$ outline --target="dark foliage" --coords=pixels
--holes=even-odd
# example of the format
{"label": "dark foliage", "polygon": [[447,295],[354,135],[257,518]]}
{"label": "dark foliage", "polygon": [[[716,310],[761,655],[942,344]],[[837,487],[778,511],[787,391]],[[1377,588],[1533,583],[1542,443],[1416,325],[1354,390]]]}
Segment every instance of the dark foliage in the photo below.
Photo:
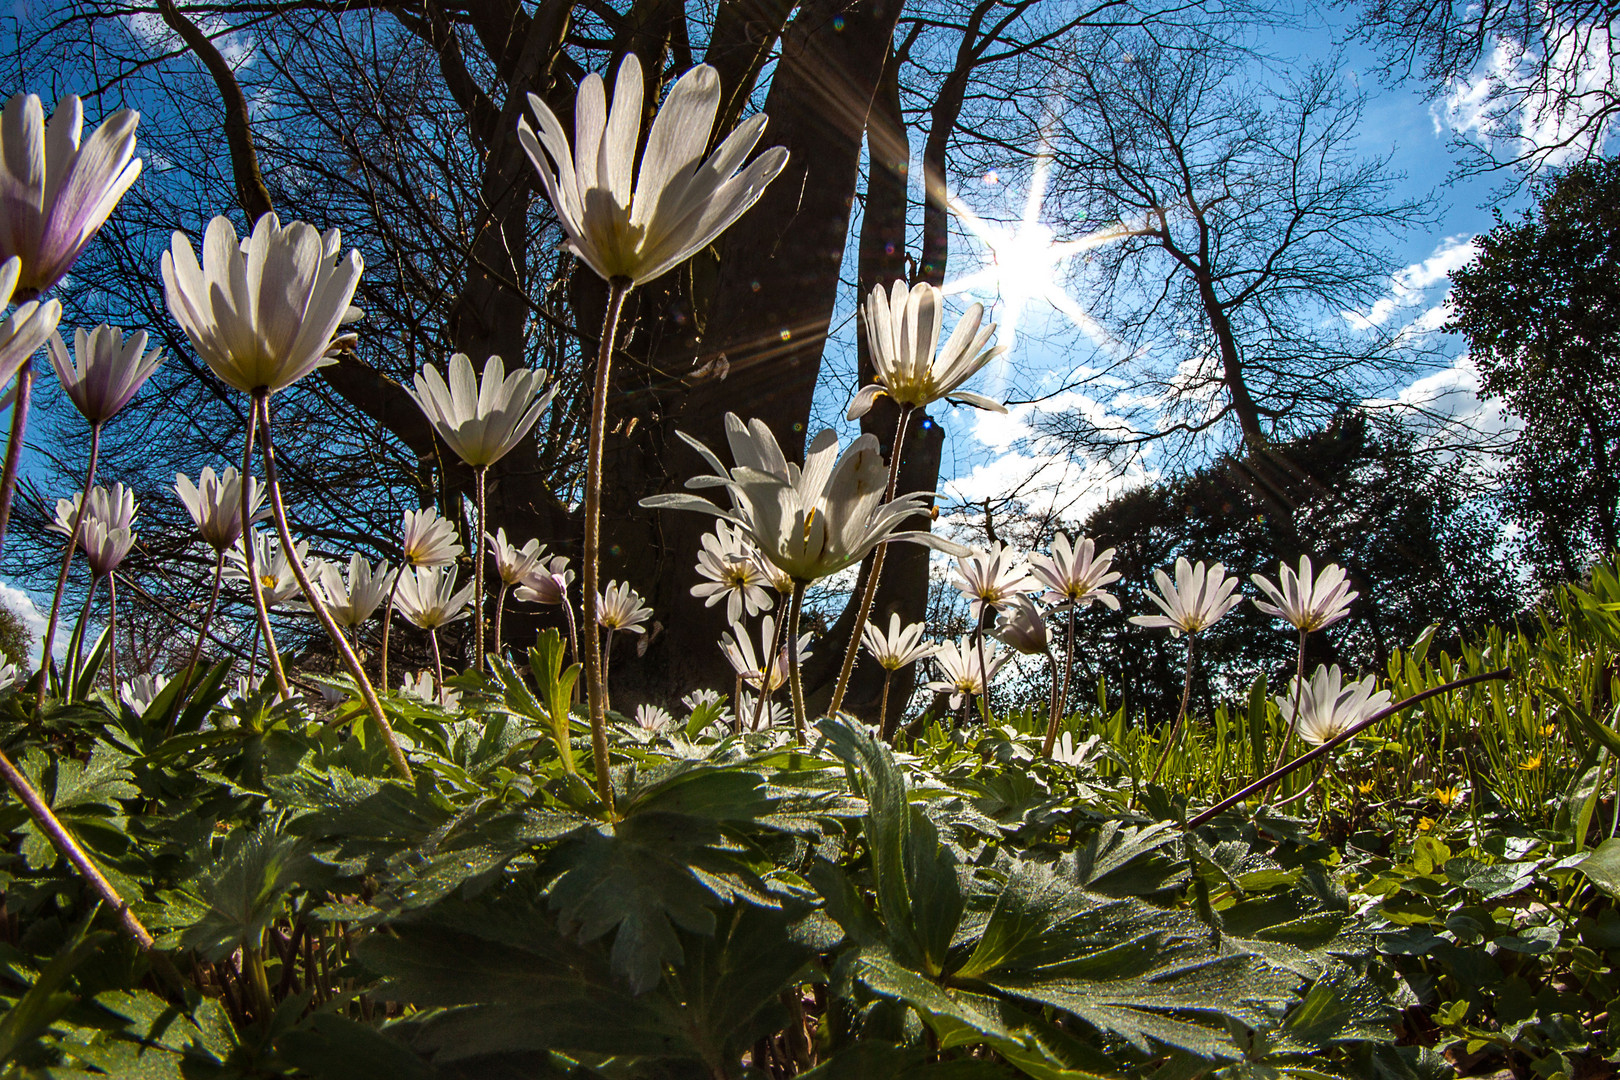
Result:
{"label": "dark foliage", "polygon": [[[1255,572],[1276,580],[1279,561],[1295,567],[1302,554],[1344,566],[1360,594],[1348,619],[1311,639],[1306,667],[1325,661],[1363,669],[1383,666],[1391,651],[1437,622],[1442,638],[1512,614],[1517,607],[1516,589],[1499,546],[1500,523],[1488,507],[1462,495],[1451,466],[1421,453],[1411,436],[1379,428],[1364,412],[1343,412],[1322,430],[1255,454],[1228,456],[1173,482],[1136,489],[1100,507],[1085,524],[1084,532],[1118,551],[1115,564],[1126,582],[1150,582],[1152,573],[1181,557],[1221,562],[1246,581]],[[1130,711],[1144,710],[1149,720],[1173,718],[1181,691],[1185,643],[1143,634],[1125,620],[1142,606],[1132,597],[1117,613],[1096,606],[1077,622],[1078,658],[1093,674],[1109,672],[1110,690],[1123,694]],[[1199,661],[1211,677],[1204,685],[1212,699],[1242,693],[1257,670],[1277,679],[1293,674],[1296,643],[1272,619],[1247,602],[1199,637]]]}
{"label": "dark foliage", "polygon": [[1527,550],[1543,582],[1575,580],[1597,558],[1620,545],[1620,232],[1620,161],[1608,159],[1575,166],[1541,188],[1538,205],[1517,221],[1503,222],[1479,240],[1479,258],[1453,275],[1455,316],[1450,328],[1466,337],[1485,394],[1501,400],[1524,424],[1511,449],[1511,467],[1503,492],[1511,513],[1528,532]]}

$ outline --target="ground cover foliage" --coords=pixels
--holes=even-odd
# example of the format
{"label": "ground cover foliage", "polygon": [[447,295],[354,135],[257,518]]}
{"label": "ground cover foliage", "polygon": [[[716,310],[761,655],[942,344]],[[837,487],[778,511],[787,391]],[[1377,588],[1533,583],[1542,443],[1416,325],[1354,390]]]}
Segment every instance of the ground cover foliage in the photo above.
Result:
{"label": "ground cover foliage", "polygon": [[1422,641],[1390,658],[1386,681],[1397,698],[1505,666],[1511,677],[1433,696],[1282,782],[1267,808],[1252,799],[1189,829],[1188,818],[1270,766],[1284,728],[1267,686],[1192,721],[1157,784],[1143,782],[1164,744],[1108,697],[1066,718],[1056,754],[1041,756],[1045,711],[931,720],[896,752],[852,720],[822,719],[803,749],[785,731],[733,734],[724,698],[695,699],[687,714],[656,731],[619,717],[611,734],[615,811],[604,810],[590,774],[590,731],[553,634],[521,662],[450,680],[462,697],[453,711],[394,694],[384,704],[417,775],[399,781],[354,692],[329,705],[228,691],[223,664],[183,703],[174,685],[140,708],[91,689],[103,642],[37,714],[27,690],[4,701],[4,745],[158,940],[142,955],[16,802],[0,808],[5,833],[0,1058],[13,1076],[356,1077],[1202,1077],[1435,1077],[1502,1069],[1537,1077],[1605,1075],[1615,1047],[1613,949],[1620,949],[1620,804],[1614,799],[1620,579],[1600,569],[1588,587],[1563,590],[1535,625],[1483,634],[1453,656]]}

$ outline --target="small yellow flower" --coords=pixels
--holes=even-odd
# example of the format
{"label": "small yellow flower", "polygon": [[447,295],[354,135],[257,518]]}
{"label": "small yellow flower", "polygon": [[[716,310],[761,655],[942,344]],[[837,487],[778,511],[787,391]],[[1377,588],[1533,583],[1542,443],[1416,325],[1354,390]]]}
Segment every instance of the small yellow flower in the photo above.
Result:
{"label": "small yellow flower", "polygon": [[1535,771],[1539,769],[1543,762],[1542,756],[1538,754],[1531,757],[1525,761],[1518,764],[1517,768],[1522,771]]}
{"label": "small yellow flower", "polygon": [[1557,731],[1557,727],[1556,723],[1549,723],[1542,728],[1542,735],[1548,738],[1552,737]]}
{"label": "small yellow flower", "polygon": [[1461,789],[1453,786],[1434,788],[1433,798],[1443,806],[1452,806],[1461,802],[1464,794]]}
{"label": "small yellow flower", "polygon": [[1417,823],[1417,830],[1420,832],[1427,832],[1431,830],[1435,824],[1434,820],[1428,817],[1422,817]]}
{"label": "small yellow flower", "polygon": [[1372,794],[1376,787],[1376,782],[1372,780],[1368,780],[1357,783],[1357,789],[1361,795],[1368,795]]}

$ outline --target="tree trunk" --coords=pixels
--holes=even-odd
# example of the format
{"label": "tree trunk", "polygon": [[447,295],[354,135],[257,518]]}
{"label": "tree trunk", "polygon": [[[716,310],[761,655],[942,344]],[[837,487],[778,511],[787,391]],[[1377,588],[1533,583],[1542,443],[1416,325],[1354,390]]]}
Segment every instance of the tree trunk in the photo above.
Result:
{"label": "tree trunk", "polygon": [[[898,76],[901,58],[891,51],[867,129],[869,171],[858,254],[858,299],[862,302],[875,286],[887,290],[895,279],[906,279],[907,186],[910,152],[901,111]],[[897,611],[907,624],[922,619],[927,604],[928,548],[898,543],[887,553],[870,619],[886,630],[890,614]],[[830,631],[827,644],[813,655],[805,671],[808,698],[819,708],[829,701],[847,643],[862,630],[854,624],[874,561],[870,556],[863,562],[852,597]],[[921,412],[914,414],[904,447],[898,492],[935,489],[944,439],[940,428]],[[859,717],[875,719],[886,673],[862,650],[853,671],[843,707]],[[862,431],[876,436],[887,460],[894,451],[893,440],[900,410],[885,396],[861,420]],[[897,716],[914,691],[917,672],[915,664],[897,672],[889,694]],[[873,381],[875,372],[863,327],[857,329],[859,385]],[[905,523],[906,529],[928,529],[929,518],[921,516]]]}
{"label": "tree trunk", "polygon": [[[756,207],[724,236],[719,265],[695,259],[693,320],[700,324],[700,348],[677,369],[674,356],[663,360],[675,378],[687,378],[710,362],[723,362],[727,374],[696,381],[658,416],[657,430],[643,434],[662,480],[652,490],[674,490],[705,465],[672,434],[679,429],[726,456],[723,416],[728,411],[767,422],[790,458],[801,458],[822,353],[840,288],[840,269],[858,182],[862,139],[902,3],[897,0],[809,0],[786,30],[764,110],[770,117],[761,145],[786,145],[790,161]],[[615,695],[624,705],[655,696],[669,697],[694,687],[728,685],[730,671],[715,643],[724,627],[724,607],[707,608],[690,594],[699,539],[714,523],[702,514],[664,512],[633,523],[627,509],[649,490],[624,490],[609,458],[606,480],[616,521],[605,535],[605,552],[620,544],[620,567],[658,565],[650,597],[654,609],[675,632],[654,643],[640,665],[620,667]]]}

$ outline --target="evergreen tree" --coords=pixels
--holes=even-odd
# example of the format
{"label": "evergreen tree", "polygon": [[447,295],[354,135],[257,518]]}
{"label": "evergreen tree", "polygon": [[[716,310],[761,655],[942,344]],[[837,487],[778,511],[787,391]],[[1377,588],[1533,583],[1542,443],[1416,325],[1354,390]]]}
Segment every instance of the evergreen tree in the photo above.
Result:
{"label": "evergreen tree", "polygon": [[1502,223],[1479,240],[1480,256],[1453,276],[1455,316],[1450,328],[1466,337],[1486,395],[1500,399],[1524,424],[1512,447],[1505,493],[1513,517],[1526,529],[1528,550],[1540,578],[1547,583],[1578,579],[1591,563],[1620,546],[1620,297],[1620,161],[1605,159],[1574,166],[1542,188],[1538,205],[1519,221]]}

